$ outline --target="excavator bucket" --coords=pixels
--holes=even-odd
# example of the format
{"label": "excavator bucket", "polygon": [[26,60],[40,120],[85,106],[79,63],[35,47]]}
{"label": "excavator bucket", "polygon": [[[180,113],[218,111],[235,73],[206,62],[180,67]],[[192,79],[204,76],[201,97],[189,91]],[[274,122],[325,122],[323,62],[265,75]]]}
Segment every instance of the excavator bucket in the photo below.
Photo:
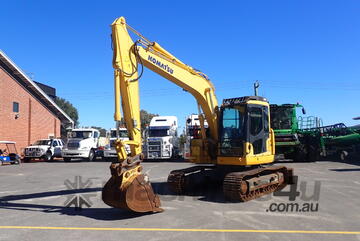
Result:
{"label": "excavator bucket", "polygon": [[155,194],[152,188],[147,176],[141,173],[141,166],[136,167],[130,170],[117,175],[119,169],[119,164],[112,164],[110,168],[112,173],[112,177],[108,181],[103,188],[102,193],[102,198],[105,203],[110,206],[142,213],[149,212],[161,212],[164,210],[160,208],[160,201],[159,197]]}

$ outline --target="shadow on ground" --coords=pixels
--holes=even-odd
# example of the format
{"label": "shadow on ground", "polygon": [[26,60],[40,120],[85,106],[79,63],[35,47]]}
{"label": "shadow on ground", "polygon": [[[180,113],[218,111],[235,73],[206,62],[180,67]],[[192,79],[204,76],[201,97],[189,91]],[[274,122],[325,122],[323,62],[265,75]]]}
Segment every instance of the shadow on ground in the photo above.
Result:
{"label": "shadow on ground", "polygon": [[360,171],[360,168],[342,168],[340,169],[329,169],[330,171],[343,172],[349,172]]}
{"label": "shadow on ground", "polygon": [[102,190],[102,188],[85,188],[87,189],[66,190],[54,191],[37,193],[14,195],[5,196],[0,198],[0,209],[5,209],[23,211],[29,211],[47,213],[57,213],[61,215],[78,216],[82,216],[98,220],[102,220],[106,221],[128,219],[140,217],[152,213],[135,213],[130,211],[113,208],[109,207],[105,208],[80,208],[68,207],[56,205],[48,205],[25,203],[20,203],[15,201],[20,201],[28,199],[40,198],[63,195],[81,194],[98,192]]}
{"label": "shadow on ground", "polygon": [[119,209],[108,207],[110,208],[88,208],[76,209],[73,207],[68,207],[48,205],[18,203],[9,202],[0,204],[0,209],[6,209],[22,211],[29,211],[47,213],[57,213],[61,215],[77,216],[81,216],[90,218],[98,220],[107,221],[119,220],[135,218],[140,217],[146,215],[153,214],[151,213],[135,213],[130,211]]}
{"label": "shadow on ground", "polygon": [[167,201],[178,200],[182,200],[188,196],[192,197],[197,200],[209,202],[220,203],[226,203],[230,202],[225,199],[222,189],[222,185],[214,182],[203,185],[198,185],[194,187],[189,190],[187,190],[185,194],[181,195],[176,194],[170,190],[168,184],[165,182],[153,182],[152,185],[153,189],[156,194],[161,195],[161,200]]}

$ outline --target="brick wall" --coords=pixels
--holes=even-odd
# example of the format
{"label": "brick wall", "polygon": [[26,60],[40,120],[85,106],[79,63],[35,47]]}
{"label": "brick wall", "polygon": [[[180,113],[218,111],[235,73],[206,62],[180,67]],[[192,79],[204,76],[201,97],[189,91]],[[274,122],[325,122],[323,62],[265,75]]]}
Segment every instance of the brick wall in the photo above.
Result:
{"label": "brick wall", "polygon": [[[16,141],[19,153],[21,149],[34,142],[38,139],[47,138],[50,134],[59,137],[60,135],[60,120],[26,90],[20,85],[0,67],[0,140]],[[19,113],[13,113],[13,102],[19,102]],[[19,114],[19,118],[15,119],[15,114]]]}

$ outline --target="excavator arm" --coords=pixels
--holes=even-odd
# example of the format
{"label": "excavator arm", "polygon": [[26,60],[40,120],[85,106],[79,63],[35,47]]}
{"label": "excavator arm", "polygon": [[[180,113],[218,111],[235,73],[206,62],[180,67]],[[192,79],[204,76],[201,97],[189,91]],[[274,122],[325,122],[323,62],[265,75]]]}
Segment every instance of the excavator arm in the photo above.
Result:
{"label": "excavator arm", "polygon": [[[158,43],[149,41],[134,29],[127,25],[124,17],[120,17],[113,22],[112,27],[112,36],[114,52],[113,61],[113,66],[115,70],[115,101],[116,99],[115,120],[118,121],[121,119],[120,108],[120,99],[122,99],[122,105],[125,122],[130,133],[132,133],[131,139],[137,143],[141,143],[140,134],[134,125],[134,123],[140,124],[137,116],[140,110],[139,104],[138,83],[138,68],[146,67],[156,73],[169,80],[194,96],[199,106],[202,134],[202,147],[195,162],[201,162],[200,159],[205,160],[209,163],[215,163],[215,152],[212,158],[208,156],[208,145],[215,145],[218,137],[217,120],[218,103],[215,94],[215,89],[213,85],[206,75],[185,64],[161,47]],[[204,119],[206,118],[209,128],[209,137],[205,136]],[[137,41],[133,42],[129,34],[128,29],[140,38]],[[137,153],[141,153],[141,145],[132,149]]]}
{"label": "excavator arm", "polygon": [[[118,162],[112,163],[110,168],[112,176],[105,186],[102,193],[104,202],[111,206],[128,209],[139,212],[155,211],[161,211],[159,198],[154,194],[150,184],[141,172],[142,151],[141,146],[142,141],[140,126],[139,77],[145,67],[167,79],[193,95],[198,103],[202,137],[197,146],[197,157],[195,161],[199,163],[203,160],[208,163],[216,163],[216,153],[211,152],[217,148],[209,148],[210,145],[215,146],[217,142],[217,117],[218,105],[213,85],[206,75],[183,63],[155,42],[151,42],[127,25],[124,17],[120,17],[112,23],[113,60],[115,99],[115,113],[114,117],[118,127],[124,122],[129,133],[129,141],[116,140],[116,148],[118,156]],[[205,117],[209,127],[209,137],[206,136],[204,125]],[[130,36],[128,29],[140,38],[134,42]],[[130,145],[131,153],[127,154],[125,146]],[[145,198],[136,198],[139,194]]]}

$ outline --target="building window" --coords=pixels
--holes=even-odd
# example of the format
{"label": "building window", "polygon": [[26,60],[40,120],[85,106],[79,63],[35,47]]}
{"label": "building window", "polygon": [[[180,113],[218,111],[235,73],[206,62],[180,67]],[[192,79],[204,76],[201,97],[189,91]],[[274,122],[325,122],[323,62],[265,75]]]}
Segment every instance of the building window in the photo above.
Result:
{"label": "building window", "polygon": [[18,113],[19,111],[19,103],[17,102],[13,102],[13,112],[14,112]]}

